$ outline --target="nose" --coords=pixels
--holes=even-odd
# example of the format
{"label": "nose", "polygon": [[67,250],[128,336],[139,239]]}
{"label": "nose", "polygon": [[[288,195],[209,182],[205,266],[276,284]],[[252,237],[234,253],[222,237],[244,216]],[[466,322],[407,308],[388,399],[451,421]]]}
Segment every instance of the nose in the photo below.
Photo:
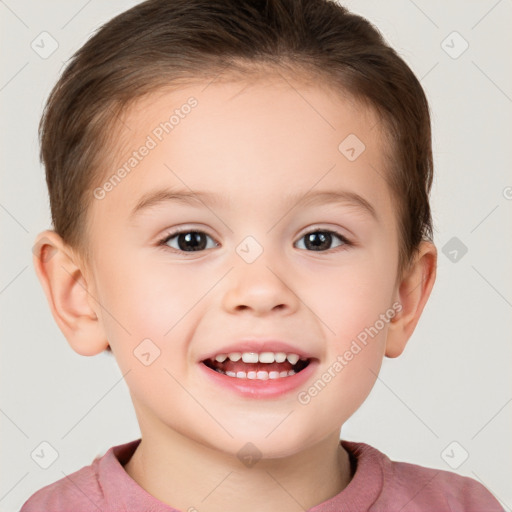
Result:
{"label": "nose", "polygon": [[262,316],[279,312],[285,315],[291,314],[297,310],[300,301],[291,286],[289,273],[285,274],[278,265],[273,265],[268,258],[259,257],[254,263],[238,262],[227,278],[229,282],[228,287],[224,295],[223,304],[225,310],[231,313],[238,313],[244,311],[248,311],[257,316]]}

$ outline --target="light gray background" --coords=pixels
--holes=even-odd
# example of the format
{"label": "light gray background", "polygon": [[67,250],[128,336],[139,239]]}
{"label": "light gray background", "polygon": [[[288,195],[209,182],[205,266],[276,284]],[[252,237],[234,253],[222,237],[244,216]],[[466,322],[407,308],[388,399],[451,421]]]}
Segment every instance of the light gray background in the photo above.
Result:
{"label": "light gray background", "polygon": [[[343,428],[343,438],[371,443],[393,459],[449,470],[473,477],[488,487],[508,511],[512,506],[512,369],[512,291],[511,282],[512,185],[511,162],[512,75],[510,67],[512,0],[452,1],[401,0],[387,1],[352,0],[343,4],[372,20],[420,78],[432,106],[435,171],[432,202],[439,261],[437,281],[420,323],[403,356],[386,361],[371,396]],[[32,246],[36,233],[51,226],[43,170],[38,161],[37,126],[44,103],[65,62],[102,23],[138,2],[123,0],[101,2],[97,0],[21,1],[0,1],[2,61],[0,77],[2,181],[0,189],[1,256],[0,295],[2,317],[1,392],[2,463],[0,511],[15,511],[36,490],[77,470],[111,447],[139,437],[139,430],[126,386],[113,359],[105,355],[87,358],[73,352],[53,320],[32,265]],[[48,469],[42,469],[30,455],[45,440],[58,452],[58,457]],[[30,46],[44,30],[50,33],[60,47],[44,60]],[[441,250],[453,236],[469,249],[453,263]],[[466,40],[470,47],[457,57]]]}

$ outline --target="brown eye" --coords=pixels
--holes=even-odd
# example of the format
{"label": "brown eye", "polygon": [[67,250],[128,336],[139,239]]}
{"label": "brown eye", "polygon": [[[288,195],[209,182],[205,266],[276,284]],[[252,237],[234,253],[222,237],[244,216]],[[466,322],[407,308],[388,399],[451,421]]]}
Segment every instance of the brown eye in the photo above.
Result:
{"label": "brown eye", "polygon": [[208,246],[208,239],[213,240],[210,236],[203,232],[199,231],[181,231],[169,235],[159,243],[162,245],[166,245],[177,251],[188,252],[202,251],[218,245],[215,241],[212,245]]}
{"label": "brown eye", "polygon": [[324,252],[332,248],[331,245],[336,238],[341,241],[336,247],[343,245],[350,245],[349,241],[342,235],[336,232],[328,230],[316,230],[306,234],[299,240],[304,240],[304,248],[308,250]]}

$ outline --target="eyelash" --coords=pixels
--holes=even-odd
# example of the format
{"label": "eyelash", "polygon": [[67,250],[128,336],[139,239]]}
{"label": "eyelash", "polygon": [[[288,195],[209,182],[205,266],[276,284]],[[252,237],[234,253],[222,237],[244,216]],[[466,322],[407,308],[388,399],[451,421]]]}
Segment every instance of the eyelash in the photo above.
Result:
{"label": "eyelash", "polygon": [[[175,253],[188,254],[205,252],[207,249],[196,251],[185,251],[173,248],[167,245],[168,242],[181,234],[192,233],[197,233],[204,234],[214,240],[208,233],[199,230],[189,229],[183,229],[164,235],[166,236],[158,241],[158,246],[165,250],[169,250]],[[342,244],[337,247],[323,251],[307,251],[307,249],[302,249],[308,252],[321,252],[319,253],[334,252],[344,248],[353,246],[354,244],[343,235],[337,231],[326,229],[314,228],[301,236],[299,240],[301,240],[308,235],[316,233],[326,233],[338,237]]]}

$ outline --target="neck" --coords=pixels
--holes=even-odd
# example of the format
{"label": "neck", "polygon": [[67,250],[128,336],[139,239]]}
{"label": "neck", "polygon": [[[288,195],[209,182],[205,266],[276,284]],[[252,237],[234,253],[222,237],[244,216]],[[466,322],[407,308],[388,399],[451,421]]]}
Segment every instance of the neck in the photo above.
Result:
{"label": "neck", "polygon": [[264,510],[268,512],[298,509],[308,510],[341,492],[349,483],[352,475],[348,454],[339,442],[339,433],[335,433],[305,450],[285,458],[269,459],[262,458],[254,464],[245,466],[236,455],[227,454],[201,444],[174,431],[167,430],[156,434],[152,431],[150,436],[142,434],[142,440],[129,462],[124,467],[129,476],[150,494],[162,502],[179,510],[209,512],[248,512]]}

